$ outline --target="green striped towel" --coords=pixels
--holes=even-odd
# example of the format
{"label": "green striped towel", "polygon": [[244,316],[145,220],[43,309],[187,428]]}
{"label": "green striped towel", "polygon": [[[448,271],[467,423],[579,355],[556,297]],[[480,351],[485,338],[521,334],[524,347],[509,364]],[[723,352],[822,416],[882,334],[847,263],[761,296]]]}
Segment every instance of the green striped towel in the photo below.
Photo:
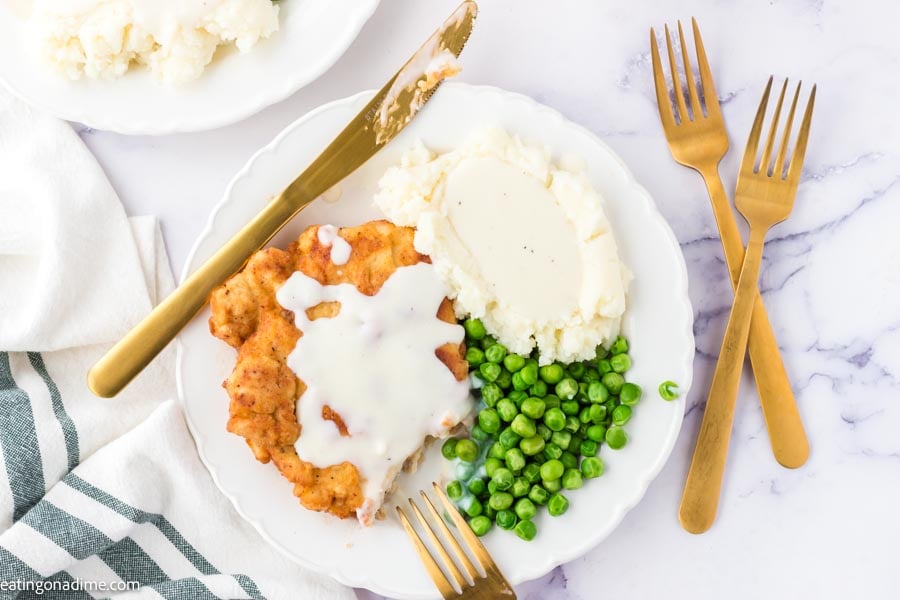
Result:
{"label": "green striped towel", "polygon": [[116,400],[97,399],[86,388],[85,373],[106,348],[173,286],[155,218],[128,219],[99,167],[67,124],[34,112],[0,90],[0,598],[166,598],[191,600],[253,598],[318,600],[354,598],[350,590],[295,565],[269,547],[220,494],[199,459],[175,396],[172,352],[165,353]]}

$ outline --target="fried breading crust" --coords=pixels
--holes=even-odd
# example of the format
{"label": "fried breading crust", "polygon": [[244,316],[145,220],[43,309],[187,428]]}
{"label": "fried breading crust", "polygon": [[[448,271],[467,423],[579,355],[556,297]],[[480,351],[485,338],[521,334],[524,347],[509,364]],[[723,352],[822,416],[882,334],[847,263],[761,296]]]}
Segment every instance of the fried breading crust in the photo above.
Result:
{"label": "fried breading crust", "polygon": [[[413,244],[414,230],[384,221],[375,221],[353,228],[342,228],[339,233],[352,247],[349,262],[339,266],[332,263],[330,257],[331,248],[318,241],[318,226],[310,226],[285,250],[271,248],[257,252],[240,272],[214,291],[210,298],[212,314],[209,321],[211,333],[239,351],[233,372],[223,384],[230,398],[228,430],[245,438],[257,459],[264,463],[272,461],[283,475],[294,484],[294,493],[307,508],[331,513],[342,518],[352,516],[363,503],[362,481],[357,468],[349,463],[318,468],[300,459],[293,446],[302,431],[295,412],[296,402],[305,390],[305,385],[285,363],[302,334],[294,325],[294,314],[278,305],[275,293],[292,273],[298,270],[325,286],[351,282],[362,294],[374,295],[397,268],[430,261],[427,256],[416,253]],[[467,376],[463,345],[446,344],[434,352],[460,382]],[[334,317],[340,309],[339,303],[329,302],[310,308],[306,315],[311,319]],[[450,300],[444,299],[436,315],[445,322],[456,323]],[[326,407],[323,417],[334,421],[344,435],[346,431],[342,418]]]}

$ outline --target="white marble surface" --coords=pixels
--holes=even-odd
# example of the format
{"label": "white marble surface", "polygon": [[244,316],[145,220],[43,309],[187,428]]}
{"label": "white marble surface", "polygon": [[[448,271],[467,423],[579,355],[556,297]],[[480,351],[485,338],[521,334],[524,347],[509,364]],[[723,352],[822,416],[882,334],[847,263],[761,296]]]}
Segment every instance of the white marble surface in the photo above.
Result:
{"label": "white marble surface", "polygon": [[[900,155],[899,7],[890,0],[756,0],[656,2],[523,1],[483,0],[477,29],[464,56],[463,81],[492,84],[533,96],[601,135],[624,159],[654,197],[682,243],[689,270],[698,350],[687,419],[674,454],[643,500],[608,539],[588,555],[520,588],[520,598],[690,598],[695,599],[896,598],[900,584],[900,403]],[[733,189],[739,155],[765,80],[770,73],[818,82],[819,94],[806,171],[791,220],[772,231],[760,281],[813,447],[808,465],[795,471],[784,470],[773,460],[755,392],[748,375],[740,397],[718,522],[709,533],[694,537],[678,527],[676,509],[731,298],[719,242],[700,178],[671,160],[658,122],[649,65],[647,28],[695,15],[701,24],[734,147],[721,166],[727,189]],[[339,64],[316,84],[248,121],[214,132],[154,138],[127,137],[83,129],[79,132],[105,168],[130,213],[159,215],[176,272],[230,178],[253,152],[293,120],[320,103],[379,85],[455,4],[457,0],[387,0]]]}

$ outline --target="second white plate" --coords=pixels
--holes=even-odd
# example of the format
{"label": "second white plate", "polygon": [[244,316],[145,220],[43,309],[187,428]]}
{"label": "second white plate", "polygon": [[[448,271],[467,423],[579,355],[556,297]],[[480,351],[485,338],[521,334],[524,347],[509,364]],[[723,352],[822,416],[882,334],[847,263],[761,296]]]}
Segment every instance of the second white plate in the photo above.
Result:
{"label": "second white plate", "polygon": [[[484,540],[502,570],[514,584],[543,575],[558,565],[578,557],[602,541],[640,499],[667,459],[680,429],[684,408],[683,400],[664,402],[655,391],[661,380],[678,381],[684,399],[691,382],[694,345],[685,265],[675,238],[648,195],[617,156],[593,134],[528,98],[493,88],[451,83],[444,85],[418,118],[393,142],[340,185],[340,197],[316,200],[272,241],[283,248],[310,224],[354,225],[382,216],[370,203],[383,171],[418,137],[435,150],[452,149],[477,129],[500,126],[530,142],[548,146],[556,155],[579,155],[591,180],[603,197],[625,262],[634,274],[624,328],[632,346],[633,369],[628,376],[645,388],[644,396],[627,428],[631,441],[617,452],[603,446],[600,455],[606,464],[606,474],[570,494],[570,511],[557,519],[542,513],[537,521],[539,536],[529,544],[506,531],[494,530]],[[235,352],[209,334],[206,310],[193,320],[180,337],[178,365],[179,391],[199,452],[217,483],[239,511],[274,546],[299,563],[350,585],[397,598],[438,598],[438,594],[391,510],[387,519],[362,530],[355,520],[340,520],[302,508],[274,466],[257,463],[242,439],[226,431],[228,399],[221,385],[234,365]],[[194,248],[184,273],[189,273],[218,248],[296,176],[373,95],[370,91],[321,107],[297,121],[251,159],[233,181]],[[441,467],[442,460],[432,452],[418,478],[404,482],[395,497],[401,500]]]}

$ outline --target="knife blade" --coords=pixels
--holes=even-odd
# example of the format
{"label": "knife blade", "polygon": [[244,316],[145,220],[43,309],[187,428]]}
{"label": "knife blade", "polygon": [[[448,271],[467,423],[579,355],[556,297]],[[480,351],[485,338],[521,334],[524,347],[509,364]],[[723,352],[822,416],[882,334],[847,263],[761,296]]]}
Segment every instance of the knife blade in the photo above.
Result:
{"label": "knife blade", "polygon": [[212,290],[242,268],[251,255],[260,249],[302,209],[358,168],[394,138],[416,115],[432,96],[444,78],[455,71],[441,57],[458,58],[469,37],[477,14],[475,1],[465,0],[305,170],[230,240],[194,272],[169,296],[107,352],[88,372],[88,387],[96,396],[113,397],[141,372],[206,304]]}

